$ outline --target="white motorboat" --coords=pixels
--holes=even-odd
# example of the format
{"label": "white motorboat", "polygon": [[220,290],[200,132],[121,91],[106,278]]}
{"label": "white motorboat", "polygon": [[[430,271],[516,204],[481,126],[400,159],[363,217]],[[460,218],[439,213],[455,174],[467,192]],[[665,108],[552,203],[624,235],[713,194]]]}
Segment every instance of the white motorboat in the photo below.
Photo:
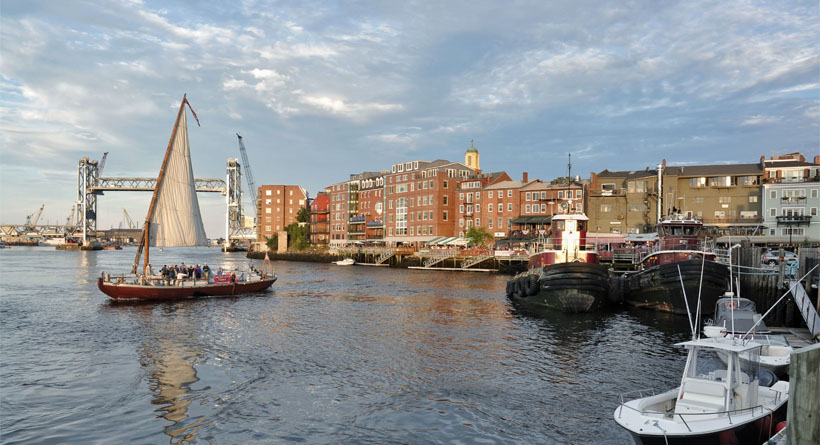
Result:
{"label": "white motorboat", "polygon": [[[770,370],[778,376],[784,375],[788,370],[792,349],[784,335],[772,334],[763,321],[761,315],[757,313],[755,303],[745,298],[739,298],[727,293],[727,297],[720,298],[717,302],[714,314],[715,318],[713,321],[707,321],[703,331],[705,335],[712,338],[731,337],[751,339],[762,345],[760,356],[760,364],[761,368]],[[725,353],[717,355],[725,362],[728,357]]]}
{"label": "white motorboat", "polygon": [[342,260],[340,260],[335,262],[335,264],[343,266],[348,266],[353,265],[355,264],[355,260],[351,258],[346,258]]}
{"label": "white motorboat", "polygon": [[[614,414],[615,421],[631,433],[635,442],[639,444],[745,443],[762,443],[771,435],[772,427],[785,418],[790,383],[783,381],[774,381],[769,388],[760,384],[759,373],[759,358],[762,345],[752,340],[744,341],[730,337],[697,339],[677,344],[689,350],[680,387],[661,393],[642,391],[622,395]],[[722,363],[716,356],[721,353],[727,356],[727,363]]]}

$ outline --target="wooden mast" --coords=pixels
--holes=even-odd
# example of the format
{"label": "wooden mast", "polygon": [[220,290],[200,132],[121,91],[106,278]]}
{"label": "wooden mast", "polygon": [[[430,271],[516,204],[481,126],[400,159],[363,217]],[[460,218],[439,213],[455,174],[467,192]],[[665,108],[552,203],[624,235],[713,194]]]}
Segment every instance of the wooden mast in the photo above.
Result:
{"label": "wooden mast", "polygon": [[166,167],[169,159],[170,151],[176,136],[181,115],[184,111],[184,107],[186,103],[190,106],[186,98],[187,94],[184,94],[177,117],[161,167],[144,225],[143,232],[131,273],[136,274],[138,273],[137,269],[143,248],[145,248],[145,256],[143,274],[145,268],[149,263],[150,227],[150,221],[153,215],[154,209],[156,204],[158,193],[165,175]]}

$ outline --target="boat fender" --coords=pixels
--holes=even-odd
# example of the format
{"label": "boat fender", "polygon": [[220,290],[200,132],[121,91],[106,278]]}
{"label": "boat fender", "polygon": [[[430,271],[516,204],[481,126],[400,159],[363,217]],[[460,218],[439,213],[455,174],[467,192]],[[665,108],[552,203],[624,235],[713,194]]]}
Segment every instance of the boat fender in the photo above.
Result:
{"label": "boat fender", "polygon": [[526,295],[531,296],[538,294],[539,290],[539,277],[535,274],[526,276],[526,281],[524,282],[526,286],[525,291],[526,289]]}
{"label": "boat fender", "polygon": [[514,281],[512,280],[508,280],[506,284],[506,296],[508,297],[512,296],[512,295],[514,291]]}
{"label": "boat fender", "polygon": [[523,298],[527,296],[525,288],[525,277],[519,277],[514,281],[515,285],[514,293],[513,295],[517,298]]}

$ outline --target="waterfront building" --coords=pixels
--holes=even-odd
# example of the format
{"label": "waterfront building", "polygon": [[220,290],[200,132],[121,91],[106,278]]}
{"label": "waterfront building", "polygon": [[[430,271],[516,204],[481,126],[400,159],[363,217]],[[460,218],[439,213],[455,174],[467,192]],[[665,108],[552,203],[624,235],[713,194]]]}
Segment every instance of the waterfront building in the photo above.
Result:
{"label": "waterfront building", "polygon": [[347,244],[348,240],[347,234],[349,217],[357,211],[357,200],[354,199],[351,206],[350,194],[351,184],[347,181],[334,184],[328,187],[330,201],[329,206],[330,228],[330,246],[341,246]]}
{"label": "waterfront building", "polygon": [[307,208],[308,193],[305,189],[297,185],[263,185],[258,188],[257,207],[257,220],[256,224],[257,234],[257,241],[262,243],[291,224],[297,222],[296,218],[301,208]]}
{"label": "waterfront building", "polygon": [[764,216],[763,223],[765,227],[764,234],[790,243],[808,240],[814,242],[820,241],[820,217],[817,212],[820,207],[820,156],[815,156],[812,162],[808,162],[801,153],[794,153],[786,155],[774,156],[767,160],[761,156],[761,161],[765,170],[762,181],[762,204]]}
{"label": "waterfront building", "polygon": [[[489,232],[501,237],[507,235],[503,228],[502,220],[495,222],[497,214],[493,211],[497,209],[503,213],[503,206],[488,204],[493,201],[487,186],[510,182],[511,178],[505,171],[487,174],[476,174],[458,182],[458,205],[457,214],[458,222],[457,233],[452,236],[464,236],[471,226],[485,227]],[[482,201],[482,193],[485,199]]]}
{"label": "waterfront building", "polygon": [[[363,240],[369,244],[384,243],[385,195],[384,190],[385,178],[389,172],[385,170],[380,172],[366,172],[355,176],[358,181],[359,197],[358,213],[350,218],[350,230],[348,234],[350,239]],[[351,236],[354,231],[358,233],[356,239]]]}
{"label": "waterfront building", "polygon": [[330,197],[328,189],[318,193],[316,197],[310,202],[309,211],[309,244],[317,246],[328,246],[330,239]]}
{"label": "waterfront building", "polygon": [[[751,234],[760,229],[761,221],[760,183],[763,172],[762,164],[743,164],[667,167],[665,159],[655,170],[647,168],[643,170],[591,173],[589,192],[588,214],[592,231],[629,234],[654,232],[659,217],[675,213],[680,213],[702,220],[706,228],[716,235],[721,234],[734,235]],[[660,194],[658,184],[659,178],[661,183]]]}

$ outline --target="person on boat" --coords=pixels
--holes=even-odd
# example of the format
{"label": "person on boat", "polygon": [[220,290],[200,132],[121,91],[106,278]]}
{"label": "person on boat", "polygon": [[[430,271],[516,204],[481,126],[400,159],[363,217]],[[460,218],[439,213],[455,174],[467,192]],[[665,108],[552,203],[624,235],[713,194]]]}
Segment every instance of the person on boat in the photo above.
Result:
{"label": "person on boat", "polygon": [[216,271],[216,275],[221,275],[219,276],[223,275],[223,271],[221,267],[219,267],[217,273]]}
{"label": "person on boat", "polygon": [[230,279],[231,283],[236,283],[236,274],[232,272],[230,276]]}
{"label": "person on boat", "polygon": [[177,274],[176,265],[174,265],[168,270],[169,285],[174,285],[176,284],[176,280]]}
{"label": "person on boat", "polygon": [[247,279],[246,278],[244,272],[241,272],[240,277],[239,275],[238,281],[243,282]]}
{"label": "person on boat", "polygon": [[210,279],[210,269],[206,262],[204,264],[202,268],[202,271],[205,279]]}
{"label": "person on boat", "polygon": [[193,274],[194,274],[195,279],[201,279],[202,273],[200,266],[200,265],[197,264],[194,268]]}
{"label": "person on boat", "polygon": [[153,276],[152,264],[149,264],[145,267],[144,272],[144,273],[146,277]]}

